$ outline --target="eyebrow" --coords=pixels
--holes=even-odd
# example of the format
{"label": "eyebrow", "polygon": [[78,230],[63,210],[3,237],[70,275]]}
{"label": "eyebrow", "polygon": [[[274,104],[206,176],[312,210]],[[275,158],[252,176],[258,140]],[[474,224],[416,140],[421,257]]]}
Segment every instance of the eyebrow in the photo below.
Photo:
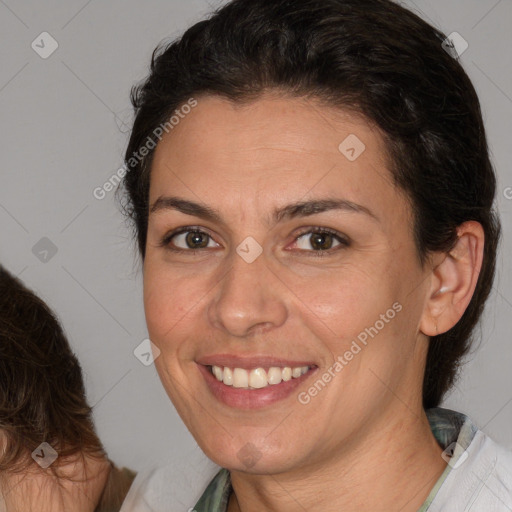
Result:
{"label": "eyebrow", "polygon": [[[313,200],[296,202],[276,209],[273,212],[271,220],[268,224],[275,224],[286,220],[290,220],[297,217],[304,217],[332,210],[339,210],[366,215],[370,217],[374,220],[379,221],[379,218],[368,208],[348,200],[337,198],[326,198]],[[172,196],[160,197],[150,206],[149,214],[169,210],[175,210],[187,215],[193,216],[221,224],[225,224],[220,213],[216,210],[206,205],[197,203],[183,198]]]}

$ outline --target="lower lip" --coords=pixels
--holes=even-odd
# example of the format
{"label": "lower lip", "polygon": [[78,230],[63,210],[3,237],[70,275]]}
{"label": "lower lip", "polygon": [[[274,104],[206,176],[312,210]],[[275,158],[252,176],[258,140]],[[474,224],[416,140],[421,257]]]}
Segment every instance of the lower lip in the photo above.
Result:
{"label": "lower lip", "polygon": [[199,370],[203,375],[208,386],[212,394],[221,402],[231,407],[241,409],[252,409],[261,408],[275,403],[285,399],[292,395],[300,385],[316,371],[316,368],[311,369],[306,373],[297,378],[293,378],[288,381],[258,389],[251,389],[237,388],[226,385],[216,379],[207,366],[198,364]]}

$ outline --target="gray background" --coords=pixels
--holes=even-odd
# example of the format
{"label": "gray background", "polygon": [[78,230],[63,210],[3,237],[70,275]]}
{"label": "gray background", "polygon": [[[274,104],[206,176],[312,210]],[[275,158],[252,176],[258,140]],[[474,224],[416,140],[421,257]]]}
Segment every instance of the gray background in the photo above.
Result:
{"label": "gray background", "polygon": [[[201,0],[102,1],[0,1],[0,101],[2,144],[0,203],[0,262],[20,277],[49,303],[59,316],[84,369],[89,400],[94,406],[97,429],[113,461],[137,470],[172,461],[178,471],[203,457],[165,394],[153,366],[145,367],[134,356],[133,351],[147,335],[142,304],[142,279],[134,245],[111,191],[104,200],[96,200],[92,193],[121,167],[131,116],[129,88],[147,74],[152,49],[164,38],[173,38],[220,3]],[[510,265],[512,193],[511,159],[512,107],[512,2],[508,0],[417,0],[403,3],[448,34],[456,30],[470,43],[461,60],[480,96],[492,154],[499,178],[498,200],[504,231],[497,278],[482,327],[482,345],[465,367],[462,377],[444,405],[469,414],[477,424],[499,442],[512,449],[512,352],[510,345],[512,302]],[[31,43],[46,30],[60,45],[51,56],[44,60],[31,47]],[[51,240],[58,252],[41,262],[32,249],[44,236]]]}

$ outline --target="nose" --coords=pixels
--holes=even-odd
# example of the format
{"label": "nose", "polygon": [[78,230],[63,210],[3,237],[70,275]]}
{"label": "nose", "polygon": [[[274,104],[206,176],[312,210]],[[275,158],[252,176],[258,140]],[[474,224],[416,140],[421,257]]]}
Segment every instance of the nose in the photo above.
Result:
{"label": "nose", "polygon": [[231,337],[246,337],[256,332],[260,333],[281,326],[286,320],[288,314],[286,302],[286,287],[266,263],[264,253],[251,263],[247,263],[242,257],[235,253],[232,258],[232,264],[222,280],[209,306],[208,312],[209,320],[215,328],[225,330]]}

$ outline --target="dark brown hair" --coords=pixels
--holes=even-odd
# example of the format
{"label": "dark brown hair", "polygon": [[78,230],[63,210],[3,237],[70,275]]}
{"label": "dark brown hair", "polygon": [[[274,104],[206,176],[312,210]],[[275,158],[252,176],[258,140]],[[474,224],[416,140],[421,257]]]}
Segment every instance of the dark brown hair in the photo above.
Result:
{"label": "dark brown hair", "polygon": [[92,410],[87,404],[81,368],[55,315],[41,299],[24,286],[22,282],[0,267],[0,427],[7,439],[3,455],[0,459],[0,470],[24,469],[24,463],[32,462],[31,457],[26,462],[26,457],[43,442],[50,444],[63,458],[83,452],[102,457],[106,454],[95,432],[92,420]]}
{"label": "dark brown hair", "polygon": [[424,266],[431,251],[450,251],[457,239],[457,226],[468,220],[479,221],[486,233],[483,265],[472,300],[459,322],[447,332],[431,338],[424,377],[423,402],[425,408],[436,407],[453,383],[461,360],[471,346],[474,329],[482,313],[494,279],[497,247],[500,237],[500,222],[493,208],[497,180],[490,160],[479,100],[470,80],[453,52],[449,53],[442,46],[446,35],[397,3],[387,0],[233,0],[187,30],[180,39],[156,48],[152,57],[150,74],[144,82],[133,88],[131,97],[136,116],[125,156],[126,176],[124,180],[125,200],[122,207],[133,224],[140,254],[144,260],[147,229],[150,174],[154,148],[140,160],[133,157],[154,135],[154,130],[168,121],[174,110],[191,98],[211,94],[241,103],[255,100],[267,91],[282,91],[290,96],[317,99],[328,107],[354,110],[379,127],[386,141],[390,171],[395,184],[406,193],[414,212],[414,235],[419,262]]}
{"label": "dark brown hair", "polygon": [[[91,408],[87,403],[81,367],[73,352],[58,320],[43,300],[31,291],[17,278],[0,266],[0,435],[0,473],[5,471],[19,473],[24,471],[34,462],[30,455],[43,441],[49,444],[58,452],[58,460],[47,469],[55,476],[60,478],[59,463],[86,455],[107,460],[107,455],[95,431]],[[128,470],[120,471],[113,465],[97,510],[118,510],[135,475]]]}

